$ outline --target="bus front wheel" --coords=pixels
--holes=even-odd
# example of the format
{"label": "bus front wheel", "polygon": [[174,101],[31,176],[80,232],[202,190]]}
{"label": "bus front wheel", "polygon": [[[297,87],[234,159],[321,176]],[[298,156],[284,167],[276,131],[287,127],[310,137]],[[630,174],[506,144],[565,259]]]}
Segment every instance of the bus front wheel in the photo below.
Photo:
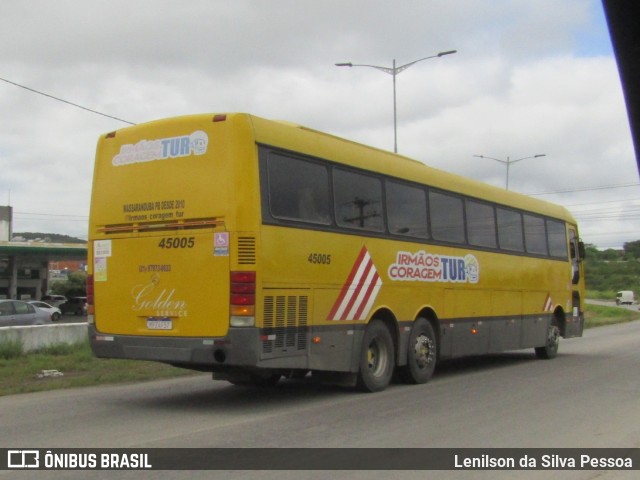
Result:
{"label": "bus front wheel", "polygon": [[359,369],[357,383],[357,388],[362,391],[369,392],[375,392],[384,390],[389,384],[393,375],[395,362],[394,346],[392,337],[387,327],[382,321],[373,319],[365,330],[360,356]]}
{"label": "bus front wheel", "polygon": [[437,356],[437,346],[436,339],[433,328],[429,321],[424,318],[418,318],[414,323],[410,333],[407,357],[407,364],[399,370],[400,377],[405,383],[412,384],[422,384],[427,382],[433,375],[435,369]]}

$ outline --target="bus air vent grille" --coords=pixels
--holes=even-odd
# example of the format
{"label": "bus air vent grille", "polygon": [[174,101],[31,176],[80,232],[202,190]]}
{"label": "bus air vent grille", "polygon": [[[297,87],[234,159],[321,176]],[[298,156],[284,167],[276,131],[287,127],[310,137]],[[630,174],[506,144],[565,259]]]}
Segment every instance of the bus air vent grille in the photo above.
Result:
{"label": "bus air vent grille", "polygon": [[264,334],[267,339],[262,342],[262,349],[263,357],[273,357],[297,354],[307,349],[308,343],[308,296],[282,295],[264,296]]}
{"label": "bus air vent grille", "polygon": [[255,237],[238,237],[237,246],[238,264],[243,265],[254,265],[256,262],[256,241]]}

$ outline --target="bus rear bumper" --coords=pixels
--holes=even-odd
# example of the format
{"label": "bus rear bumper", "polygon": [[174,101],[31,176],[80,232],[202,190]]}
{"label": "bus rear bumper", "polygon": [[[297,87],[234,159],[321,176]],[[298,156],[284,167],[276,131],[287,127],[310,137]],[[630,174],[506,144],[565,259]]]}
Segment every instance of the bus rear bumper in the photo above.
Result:
{"label": "bus rear bumper", "polygon": [[186,368],[207,371],[213,371],[231,366],[246,367],[256,367],[259,362],[259,330],[254,328],[230,328],[227,336],[214,338],[142,336],[106,334],[98,331],[94,325],[89,325],[89,339],[92,350],[95,356],[101,358],[131,359],[163,362]]}

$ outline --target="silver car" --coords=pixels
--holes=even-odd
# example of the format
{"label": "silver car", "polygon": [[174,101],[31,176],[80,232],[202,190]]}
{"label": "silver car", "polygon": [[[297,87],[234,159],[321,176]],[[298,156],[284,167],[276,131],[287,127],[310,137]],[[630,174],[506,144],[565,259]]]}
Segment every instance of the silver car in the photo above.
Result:
{"label": "silver car", "polygon": [[52,323],[49,313],[43,311],[24,301],[5,299],[0,299],[0,327],[7,326],[43,325]]}

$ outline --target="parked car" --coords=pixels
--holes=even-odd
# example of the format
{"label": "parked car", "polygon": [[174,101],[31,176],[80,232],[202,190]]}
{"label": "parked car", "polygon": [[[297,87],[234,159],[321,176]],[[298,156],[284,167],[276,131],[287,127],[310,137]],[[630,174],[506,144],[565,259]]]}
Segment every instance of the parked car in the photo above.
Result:
{"label": "parked car", "polygon": [[61,310],[57,307],[55,307],[45,302],[41,301],[29,301],[28,303],[32,305],[41,310],[48,312],[52,321],[59,321],[61,314]]}
{"label": "parked car", "polygon": [[58,307],[63,303],[67,302],[67,298],[63,295],[44,295],[41,300],[49,304],[54,307]]}
{"label": "parked car", "polygon": [[0,299],[0,326],[14,326],[37,325],[51,324],[51,319],[49,314],[24,301],[5,299]]}
{"label": "parked car", "polygon": [[60,304],[59,308],[63,314],[71,313],[77,315],[87,315],[87,297],[71,297],[64,303]]}

